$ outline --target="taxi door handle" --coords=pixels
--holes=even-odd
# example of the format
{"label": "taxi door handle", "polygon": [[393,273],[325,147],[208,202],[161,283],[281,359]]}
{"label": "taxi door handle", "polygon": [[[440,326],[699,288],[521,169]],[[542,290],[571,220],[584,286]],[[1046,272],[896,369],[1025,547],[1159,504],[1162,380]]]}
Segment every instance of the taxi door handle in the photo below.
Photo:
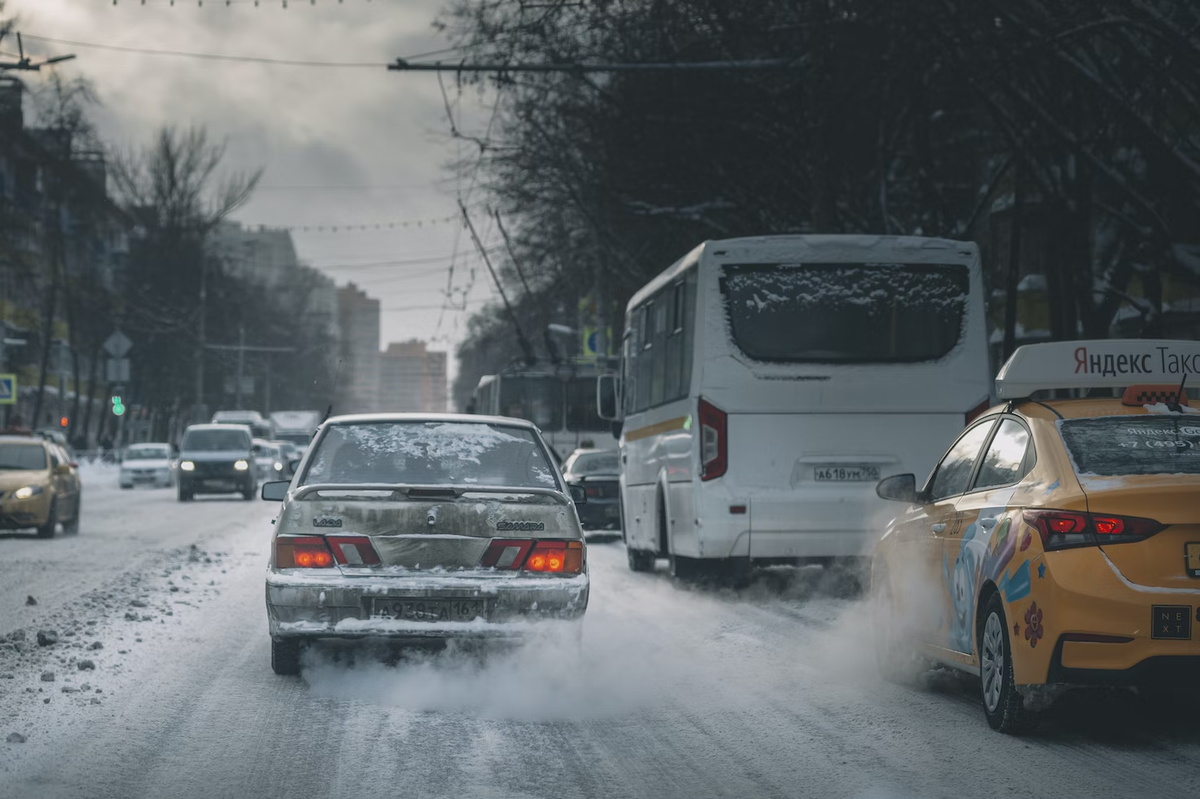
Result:
{"label": "taxi door handle", "polygon": [[944,532],[946,528],[946,524],[942,523],[936,523],[931,525],[931,529],[935,535],[940,534]]}
{"label": "taxi door handle", "polygon": [[990,529],[996,525],[997,519],[994,517],[986,517],[979,519],[979,525],[986,529]]}

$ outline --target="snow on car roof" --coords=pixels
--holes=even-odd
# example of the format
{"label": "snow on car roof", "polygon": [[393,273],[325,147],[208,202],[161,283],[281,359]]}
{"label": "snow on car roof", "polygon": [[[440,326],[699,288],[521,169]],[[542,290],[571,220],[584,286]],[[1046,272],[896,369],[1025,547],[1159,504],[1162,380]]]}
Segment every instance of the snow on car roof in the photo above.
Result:
{"label": "snow on car roof", "polygon": [[444,422],[462,424],[487,424],[537,429],[533,423],[519,418],[470,414],[394,413],[379,413],[377,414],[354,414],[332,417],[326,423],[330,425],[380,423],[378,422]]}
{"label": "snow on car roof", "polygon": [[1179,384],[1185,375],[1200,372],[1200,342],[1175,340],[1127,339],[1123,340],[1083,340],[1032,344],[1019,347],[1002,367],[995,381],[997,396],[1002,399],[1018,399],[1028,397],[1037,391],[1057,389],[1120,388],[1138,384]]}

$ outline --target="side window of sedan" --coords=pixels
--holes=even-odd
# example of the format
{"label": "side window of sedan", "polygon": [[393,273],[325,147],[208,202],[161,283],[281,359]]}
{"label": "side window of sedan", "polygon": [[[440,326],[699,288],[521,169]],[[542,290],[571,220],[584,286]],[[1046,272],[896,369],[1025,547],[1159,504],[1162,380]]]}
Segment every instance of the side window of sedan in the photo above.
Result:
{"label": "side window of sedan", "polygon": [[931,500],[936,501],[964,493],[967,489],[976,459],[995,421],[990,420],[979,424],[967,431],[954,445],[938,465],[934,474],[930,491]]}
{"label": "side window of sedan", "polygon": [[984,457],[973,490],[978,490],[1015,484],[1020,481],[1032,466],[1032,459],[1026,457],[1030,444],[1029,431],[1020,423],[1012,419],[1005,419],[1001,423]]}
{"label": "side window of sedan", "polygon": [[61,461],[55,449],[56,448],[48,448],[51,467],[51,469],[57,469]]}

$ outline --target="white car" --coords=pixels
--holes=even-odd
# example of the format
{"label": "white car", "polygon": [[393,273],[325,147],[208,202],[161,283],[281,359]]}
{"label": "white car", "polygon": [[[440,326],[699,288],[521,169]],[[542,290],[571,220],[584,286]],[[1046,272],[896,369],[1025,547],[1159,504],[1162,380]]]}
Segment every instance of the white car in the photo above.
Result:
{"label": "white car", "polygon": [[119,476],[119,484],[122,489],[129,489],[141,485],[166,488],[175,485],[175,474],[173,464],[173,454],[171,446],[165,443],[144,443],[132,445],[127,448],[122,458]]}
{"label": "white car", "polygon": [[257,473],[260,481],[264,482],[281,479],[288,476],[286,470],[287,462],[278,446],[266,440],[255,439],[253,443],[253,455],[257,468]]}
{"label": "white car", "polygon": [[585,542],[575,506],[587,502],[582,488],[570,489],[554,467],[547,446],[532,423],[517,419],[470,415],[391,414],[337,417],[325,422],[291,482],[275,481],[263,484],[262,498],[283,503],[276,520],[265,591],[275,673],[298,674],[302,645],[315,639],[374,637],[424,641],[460,638],[520,640],[542,621],[571,632],[578,641],[590,591]]}

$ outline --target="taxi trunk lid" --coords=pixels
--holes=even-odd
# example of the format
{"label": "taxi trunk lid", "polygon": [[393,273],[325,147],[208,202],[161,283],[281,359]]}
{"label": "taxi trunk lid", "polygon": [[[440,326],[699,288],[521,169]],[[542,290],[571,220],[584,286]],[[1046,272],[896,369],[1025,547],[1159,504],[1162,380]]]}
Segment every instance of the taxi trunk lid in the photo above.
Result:
{"label": "taxi trunk lid", "polygon": [[1100,544],[1104,554],[1127,580],[1140,586],[1168,589],[1200,589],[1200,575],[1192,576],[1192,569],[1200,569],[1200,477],[1179,475],[1125,477],[1102,489],[1097,484],[1104,481],[1089,480],[1088,507],[1094,518],[1106,515],[1151,519],[1166,527],[1142,541],[1114,544]]}
{"label": "taxi trunk lid", "polygon": [[[336,490],[313,492],[293,501],[282,517],[280,533],[292,535],[323,535],[337,544],[338,537],[367,536],[384,570],[453,572],[476,569],[493,539],[537,539],[574,540],[580,538],[572,509],[561,496],[515,490],[506,492],[435,489],[401,492],[389,490],[356,491],[340,487]],[[349,563],[337,567],[348,576],[378,576],[381,569]]]}

